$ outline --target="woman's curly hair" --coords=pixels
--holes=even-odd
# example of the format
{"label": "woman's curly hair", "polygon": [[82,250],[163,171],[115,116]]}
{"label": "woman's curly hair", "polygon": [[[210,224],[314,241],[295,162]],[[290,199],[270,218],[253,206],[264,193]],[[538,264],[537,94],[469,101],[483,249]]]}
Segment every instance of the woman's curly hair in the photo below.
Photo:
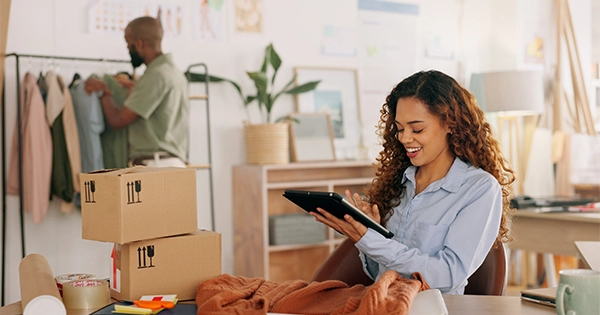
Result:
{"label": "woman's curly hair", "polygon": [[393,213],[393,209],[400,204],[400,198],[406,189],[401,182],[405,170],[412,165],[404,147],[397,138],[398,129],[395,122],[397,102],[401,98],[415,98],[422,102],[432,114],[437,116],[451,131],[447,136],[450,151],[460,159],[486,171],[496,178],[502,188],[503,210],[498,240],[510,242],[511,238],[508,234],[508,220],[512,211],[509,200],[512,193],[512,184],[515,180],[515,174],[501,153],[499,142],[493,138],[491,126],[485,119],[484,113],[477,105],[474,96],[451,77],[441,72],[432,70],[418,72],[400,82],[390,93],[382,107],[377,134],[381,141],[383,148],[377,159],[376,177],[366,192],[366,201],[378,205],[382,221],[385,225]]}

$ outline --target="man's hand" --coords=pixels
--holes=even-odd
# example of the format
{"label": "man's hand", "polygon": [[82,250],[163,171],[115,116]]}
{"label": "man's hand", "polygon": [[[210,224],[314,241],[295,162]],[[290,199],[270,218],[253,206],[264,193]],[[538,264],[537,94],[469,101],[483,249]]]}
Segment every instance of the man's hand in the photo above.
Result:
{"label": "man's hand", "polygon": [[126,88],[129,94],[131,91],[131,90],[135,85],[135,81],[130,79],[128,75],[126,74],[118,74],[114,76],[117,82],[118,81],[121,85],[121,87]]}
{"label": "man's hand", "polygon": [[88,95],[91,95],[91,93],[96,92],[102,91],[110,93],[107,84],[103,81],[97,78],[90,78],[85,81],[85,85],[84,88]]}

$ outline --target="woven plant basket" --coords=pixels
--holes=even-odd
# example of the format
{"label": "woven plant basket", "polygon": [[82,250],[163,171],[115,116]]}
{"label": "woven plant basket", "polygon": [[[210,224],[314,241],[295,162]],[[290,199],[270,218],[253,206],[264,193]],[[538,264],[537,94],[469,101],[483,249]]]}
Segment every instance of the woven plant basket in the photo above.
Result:
{"label": "woven plant basket", "polygon": [[251,124],[245,123],[244,128],[246,148],[246,156],[247,164],[285,164],[289,163],[289,127],[287,123],[263,124]]}

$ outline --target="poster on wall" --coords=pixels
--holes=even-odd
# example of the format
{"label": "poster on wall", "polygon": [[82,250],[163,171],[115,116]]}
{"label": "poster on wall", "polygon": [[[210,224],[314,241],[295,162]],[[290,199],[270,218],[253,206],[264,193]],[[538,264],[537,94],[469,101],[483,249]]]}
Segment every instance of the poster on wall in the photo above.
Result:
{"label": "poster on wall", "polygon": [[[177,5],[162,3],[157,4],[145,4],[144,15],[149,16],[154,16],[160,18],[163,29],[163,38],[178,38],[182,36],[183,32],[183,21],[184,17],[182,5]],[[156,11],[156,14],[152,13]]]}
{"label": "poster on wall", "polygon": [[361,134],[362,128],[358,95],[357,73],[355,69],[344,69],[308,67],[295,67],[296,82],[321,81],[316,89],[312,91],[296,95],[296,109],[298,113],[319,113],[329,115],[334,137],[335,157],[342,160],[354,160],[364,158]]}
{"label": "poster on wall", "polygon": [[526,26],[522,28],[521,34],[522,42],[521,46],[524,64],[543,66],[545,59],[545,47],[544,33],[542,29],[541,21],[529,19],[530,20],[525,20]]}
{"label": "poster on wall", "polygon": [[360,115],[364,124],[363,137],[369,159],[373,159],[380,150],[380,146],[375,132],[377,123],[379,119],[379,110],[390,90],[402,79],[415,72],[419,62],[418,46],[420,48],[419,33],[419,5],[387,1],[359,0],[359,40],[358,59],[360,63],[359,79],[360,95],[361,109]]}
{"label": "poster on wall", "polygon": [[124,30],[128,23],[133,19],[141,14],[137,5],[133,2],[128,2],[113,0],[104,0],[100,1],[91,1],[88,13],[88,30],[90,33],[103,34],[113,34],[123,36]]}
{"label": "poster on wall", "polygon": [[224,0],[194,0],[191,7],[193,34],[194,39],[209,41],[224,41],[226,32],[225,25],[225,19]]}
{"label": "poster on wall", "polygon": [[323,29],[322,54],[326,56],[355,57],[357,53],[358,46],[357,42],[358,34],[355,28],[326,25]]}
{"label": "poster on wall", "polygon": [[160,19],[162,24],[165,38],[177,38],[182,36],[186,18],[184,7],[181,2],[167,1],[146,1],[142,0],[132,1],[110,0],[101,0],[97,1],[90,1],[88,12],[88,31],[91,33],[123,36],[125,28],[130,21],[138,17],[145,16],[152,16]]}
{"label": "poster on wall", "polygon": [[235,0],[235,23],[236,31],[241,32],[262,33],[263,15],[263,0]]}
{"label": "poster on wall", "polygon": [[518,12],[521,12],[518,17],[518,49],[517,53],[518,67],[523,70],[528,69],[543,70],[547,61],[548,47],[553,47],[557,44],[549,41],[554,41],[554,35],[548,31],[553,28],[549,26],[554,23],[555,13],[552,5],[547,5],[547,1],[539,0],[532,0],[528,1],[522,1],[518,2]]}

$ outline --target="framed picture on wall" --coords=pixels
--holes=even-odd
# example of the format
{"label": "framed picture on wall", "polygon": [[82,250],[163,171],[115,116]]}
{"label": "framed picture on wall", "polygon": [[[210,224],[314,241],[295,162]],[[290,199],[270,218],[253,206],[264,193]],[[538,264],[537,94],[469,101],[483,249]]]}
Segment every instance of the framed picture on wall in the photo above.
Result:
{"label": "framed picture on wall", "polygon": [[301,114],[297,113],[290,115],[290,131],[292,158],[293,162],[320,161],[328,161],[335,160],[335,154],[333,142],[333,131],[330,119],[328,114],[320,113],[315,113]]}
{"label": "framed picture on wall", "polygon": [[337,159],[344,160],[359,159],[362,142],[362,127],[359,108],[357,72],[353,69],[320,68],[304,67],[295,67],[296,83],[318,80],[322,80],[315,90],[296,95],[296,112],[301,113],[324,113],[329,115],[334,135],[334,146]]}

